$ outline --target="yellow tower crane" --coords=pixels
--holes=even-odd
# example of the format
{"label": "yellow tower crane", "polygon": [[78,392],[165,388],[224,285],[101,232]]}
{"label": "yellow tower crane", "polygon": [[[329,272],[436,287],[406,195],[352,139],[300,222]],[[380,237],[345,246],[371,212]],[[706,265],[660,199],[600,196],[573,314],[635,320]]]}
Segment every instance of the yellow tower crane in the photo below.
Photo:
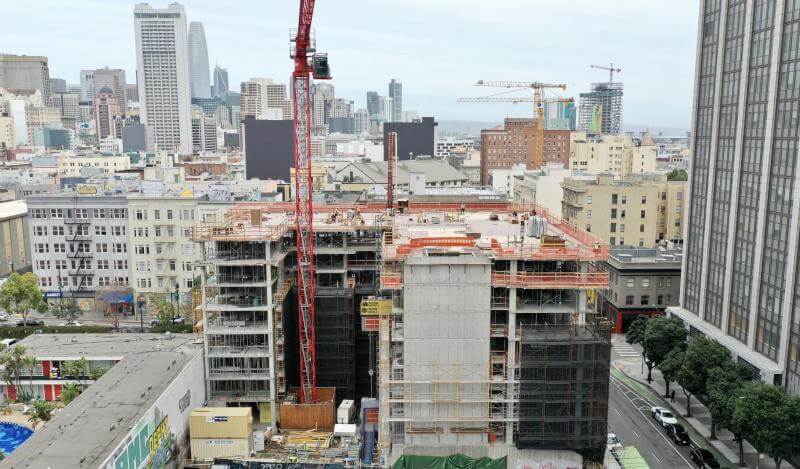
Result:
{"label": "yellow tower crane", "polygon": [[480,80],[476,82],[475,86],[506,88],[512,91],[528,89],[533,89],[533,97],[491,96],[472,98],[459,98],[457,102],[509,102],[513,103],[530,102],[534,103],[534,115],[536,119],[535,131],[536,133],[536,138],[534,150],[534,164],[537,169],[543,167],[544,143],[544,107],[545,103],[571,102],[573,99],[561,98],[544,98],[544,91],[547,89],[557,89],[566,90],[566,84],[554,84],[538,82],[494,81]]}

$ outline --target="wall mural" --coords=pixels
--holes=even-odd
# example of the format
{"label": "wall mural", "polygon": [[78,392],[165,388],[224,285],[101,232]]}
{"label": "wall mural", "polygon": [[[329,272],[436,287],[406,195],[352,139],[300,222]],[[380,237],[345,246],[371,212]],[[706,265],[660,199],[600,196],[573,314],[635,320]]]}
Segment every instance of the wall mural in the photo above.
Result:
{"label": "wall mural", "polygon": [[135,427],[131,440],[116,459],[114,465],[115,469],[138,469],[143,467],[149,469],[159,469],[165,467],[175,453],[176,447],[175,436],[170,429],[168,415],[162,416],[160,410],[156,409],[153,415],[153,419],[149,421],[143,420]]}

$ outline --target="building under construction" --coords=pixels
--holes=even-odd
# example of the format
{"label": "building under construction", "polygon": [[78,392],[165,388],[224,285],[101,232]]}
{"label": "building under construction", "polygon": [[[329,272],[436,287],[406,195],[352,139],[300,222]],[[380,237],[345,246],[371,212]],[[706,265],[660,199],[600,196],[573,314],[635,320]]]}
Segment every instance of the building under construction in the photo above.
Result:
{"label": "building under construction", "polygon": [[[514,206],[507,202],[401,200],[392,214],[377,204],[358,207],[315,206],[316,308],[318,385],[336,387],[336,398],[378,397],[377,445],[364,444],[370,460],[389,466],[402,455],[447,456],[458,452],[473,457],[509,457],[508,465],[602,461],[606,436],[610,336],[608,324],[595,319],[586,300],[591,290],[608,287],[608,274],[595,269],[595,263],[608,256],[608,248],[592,236],[534,206]],[[207,379],[210,398],[231,405],[248,404],[260,410],[260,421],[275,422],[279,403],[290,398],[291,388],[298,385],[297,325],[292,288],[296,258],[290,204],[243,203],[231,211],[227,220],[198,227],[194,239],[204,243],[208,278],[203,285]]]}

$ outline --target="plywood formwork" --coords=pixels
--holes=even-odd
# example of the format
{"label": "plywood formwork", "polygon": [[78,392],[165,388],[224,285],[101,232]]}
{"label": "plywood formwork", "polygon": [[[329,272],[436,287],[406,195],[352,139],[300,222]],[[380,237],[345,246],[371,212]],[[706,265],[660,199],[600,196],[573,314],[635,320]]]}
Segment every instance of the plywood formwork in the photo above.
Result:
{"label": "plywood formwork", "polygon": [[[291,401],[285,401],[280,404],[280,417],[281,427],[285,429],[296,430],[313,430],[329,432],[333,430],[335,419],[335,388],[318,387],[316,394],[316,402],[299,404]],[[300,391],[295,387],[291,393],[295,395]]]}

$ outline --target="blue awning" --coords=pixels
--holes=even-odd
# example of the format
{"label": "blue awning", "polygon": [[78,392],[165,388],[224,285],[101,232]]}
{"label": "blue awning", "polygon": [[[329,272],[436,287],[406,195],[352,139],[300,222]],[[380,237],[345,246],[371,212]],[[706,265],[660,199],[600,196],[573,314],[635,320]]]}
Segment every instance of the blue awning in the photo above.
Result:
{"label": "blue awning", "polygon": [[110,292],[104,296],[104,300],[109,303],[133,303],[133,294],[129,293],[117,292]]}

